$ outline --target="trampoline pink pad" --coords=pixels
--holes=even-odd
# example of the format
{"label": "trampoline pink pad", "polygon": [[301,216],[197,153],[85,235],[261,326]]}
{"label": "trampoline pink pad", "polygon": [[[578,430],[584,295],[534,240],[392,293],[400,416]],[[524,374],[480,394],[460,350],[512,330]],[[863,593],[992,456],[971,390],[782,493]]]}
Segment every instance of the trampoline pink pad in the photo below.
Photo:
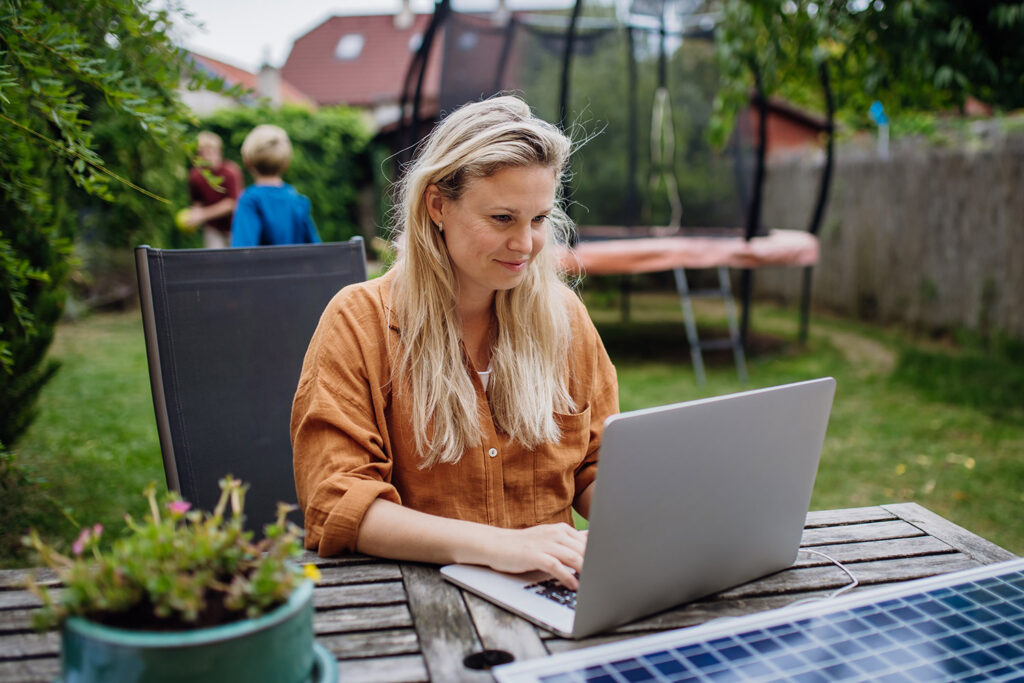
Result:
{"label": "trampoline pink pad", "polygon": [[816,265],[819,257],[818,239],[810,233],[794,230],[772,230],[767,236],[756,237],[748,241],[740,237],[699,237],[677,236],[609,240],[579,243],[574,249],[563,249],[560,258],[563,267],[570,272],[591,275],[624,274],[668,271],[679,267],[699,269],[724,266],[731,268],[791,267]]}

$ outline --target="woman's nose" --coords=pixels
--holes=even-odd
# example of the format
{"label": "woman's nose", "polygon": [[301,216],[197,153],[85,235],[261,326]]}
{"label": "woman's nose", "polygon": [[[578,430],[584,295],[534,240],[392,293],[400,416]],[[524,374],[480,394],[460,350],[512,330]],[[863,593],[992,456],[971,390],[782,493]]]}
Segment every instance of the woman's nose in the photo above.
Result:
{"label": "woman's nose", "polygon": [[532,240],[530,223],[527,221],[516,225],[510,233],[507,245],[510,251],[514,251],[519,253],[528,254],[532,252]]}

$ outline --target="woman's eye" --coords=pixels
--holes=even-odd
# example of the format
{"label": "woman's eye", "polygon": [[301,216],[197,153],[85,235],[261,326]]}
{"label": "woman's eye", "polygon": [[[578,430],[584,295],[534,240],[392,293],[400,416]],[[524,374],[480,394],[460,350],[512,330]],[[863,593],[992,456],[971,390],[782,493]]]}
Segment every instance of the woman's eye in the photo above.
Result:
{"label": "woman's eye", "polygon": [[504,214],[496,215],[492,216],[493,220],[500,223],[506,223],[511,222],[512,219],[510,215]]}
{"label": "woman's eye", "polygon": [[533,218],[533,223],[538,224],[542,223],[547,220],[547,215],[538,215]]}

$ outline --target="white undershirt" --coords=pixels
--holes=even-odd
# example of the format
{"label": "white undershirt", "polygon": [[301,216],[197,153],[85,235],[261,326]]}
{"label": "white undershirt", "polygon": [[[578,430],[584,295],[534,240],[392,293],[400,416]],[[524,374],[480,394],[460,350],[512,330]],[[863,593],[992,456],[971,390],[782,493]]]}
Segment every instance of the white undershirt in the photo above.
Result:
{"label": "white undershirt", "polygon": [[482,371],[477,372],[482,384],[485,391],[487,390],[491,373],[491,368],[486,369],[488,370]]}

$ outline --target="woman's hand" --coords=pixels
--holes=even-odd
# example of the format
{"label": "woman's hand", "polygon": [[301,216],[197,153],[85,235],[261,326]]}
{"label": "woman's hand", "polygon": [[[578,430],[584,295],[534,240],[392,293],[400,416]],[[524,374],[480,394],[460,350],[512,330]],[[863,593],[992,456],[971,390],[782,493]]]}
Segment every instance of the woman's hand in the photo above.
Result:
{"label": "woman's hand", "polygon": [[487,549],[488,556],[484,563],[495,570],[513,573],[540,570],[551,575],[564,585],[573,590],[578,588],[577,572],[581,571],[588,532],[577,530],[564,522],[519,529],[493,529],[494,533]]}
{"label": "woman's hand", "polygon": [[507,529],[471,522],[440,517],[412,510],[383,499],[376,499],[369,507],[360,526],[357,542],[357,551],[376,556],[441,564],[456,563],[484,565],[500,571],[515,573],[537,570],[545,571],[572,590],[579,586],[575,575],[582,567],[587,534],[564,523],[540,525],[523,529]]}

